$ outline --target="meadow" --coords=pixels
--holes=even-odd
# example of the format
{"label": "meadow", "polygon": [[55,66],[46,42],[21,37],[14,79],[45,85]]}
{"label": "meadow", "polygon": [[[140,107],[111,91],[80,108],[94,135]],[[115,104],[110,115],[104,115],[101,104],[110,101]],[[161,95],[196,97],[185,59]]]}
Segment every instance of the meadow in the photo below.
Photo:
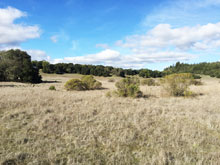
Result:
{"label": "meadow", "polygon": [[[109,78],[99,77],[95,77],[103,84],[103,89],[86,91],[65,91],[64,86],[65,82],[71,78],[80,78],[82,75],[72,74],[57,75],[53,74],[42,74],[44,83],[34,85],[21,83],[7,82],[0,82],[0,163],[4,165],[9,164],[30,165],[71,164],[96,164],[129,165],[138,164],[142,165],[159,164],[187,164],[219,164],[220,160],[220,86],[219,79],[202,76],[203,85],[190,87],[197,95],[193,97],[174,97],[166,96],[161,86],[140,86],[146,97],[138,98],[130,98],[106,97],[106,93],[115,89],[115,82],[108,82]],[[50,85],[55,85],[56,91],[49,90]],[[121,78],[115,78],[116,81]]]}

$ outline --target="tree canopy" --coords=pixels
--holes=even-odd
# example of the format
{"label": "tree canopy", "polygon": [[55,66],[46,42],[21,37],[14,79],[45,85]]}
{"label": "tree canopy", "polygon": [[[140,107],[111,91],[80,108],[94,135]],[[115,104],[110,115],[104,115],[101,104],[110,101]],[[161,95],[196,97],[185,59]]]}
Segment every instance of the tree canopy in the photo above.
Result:
{"label": "tree canopy", "polygon": [[10,81],[21,82],[40,83],[41,81],[41,75],[40,77],[38,68],[33,66],[31,60],[31,56],[29,56],[26,52],[16,49],[18,50],[0,51],[0,81]]}

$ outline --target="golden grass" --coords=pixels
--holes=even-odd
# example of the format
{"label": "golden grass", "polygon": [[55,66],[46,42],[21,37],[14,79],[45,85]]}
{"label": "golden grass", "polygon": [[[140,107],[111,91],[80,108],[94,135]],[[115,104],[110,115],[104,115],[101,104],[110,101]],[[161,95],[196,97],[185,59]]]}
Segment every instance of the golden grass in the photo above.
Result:
{"label": "golden grass", "polygon": [[[71,78],[79,78],[81,75],[50,75],[44,74],[42,78],[48,82],[36,85],[18,83],[0,82],[0,163],[35,164],[101,164],[193,164],[218,164],[220,161],[220,85],[219,80],[211,78],[203,78],[204,86],[192,86],[191,90],[199,94],[204,94],[192,98],[174,97],[163,97],[163,90],[158,86],[141,86],[141,90],[151,97],[138,99],[109,97],[105,96],[106,92],[115,89],[114,83],[108,81],[109,78],[97,77],[97,80],[101,81],[105,89],[101,90],[83,91],[76,91],[68,92],[64,90],[64,83]],[[57,91],[50,91],[48,88],[52,85],[56,86]],[[55,83],[49,83],[50,81],[59,81]]]}

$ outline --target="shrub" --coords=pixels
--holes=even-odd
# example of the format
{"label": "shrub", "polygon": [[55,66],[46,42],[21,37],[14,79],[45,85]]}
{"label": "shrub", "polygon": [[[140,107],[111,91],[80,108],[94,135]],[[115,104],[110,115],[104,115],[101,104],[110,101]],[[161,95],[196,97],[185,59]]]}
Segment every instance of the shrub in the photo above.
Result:
{"label": "shrub", "polygon": [[83,90],[87,90],[100,89],[102,87],[102,83],[94,79],[94,77],[90,75],[86,75],[88,76],[84,76],[80,79],[82,80],[76,79],[72,79],[66,82],[65,87],[68,90],[76,90],[80,91]]}
{"label": "shrub", "polygon": [[173,74],[166,76],[165,77],[162,82],[164,88],[170,95],[175,96],[188,96],[193,93],[188,90],[190,84],[191,86],[191,82],[193,78],[191,73],[180,73],[178,74]]}
{"label": "shrub", "polygon": [[70,79],[72,80],[68,80],[65,84],[64,86],[66,90],[70,91],[73,90],[81,91],[82,90],[87,90],[88,89],[87,85],[80,80],[78,79]]}
{"label": "shrub", "polygon": [[127,77],[129,78],[125,78],[117,82],[115,85],[117,89],[115,92],[119,97],[138,97],[142,96],[142,93],[139,88],[140,82],[138,78],[136,78],[132,77],[134,78]]}
{"label": "shrub", "polygon": [[147,78],[149,79],[145,79],[141,81],[141,84],[144,85],[152,86],[156,86],[157,84],[155,80],[151,78]]}
{"label": "shrub", "polygon": [[54,87],[53,85],[49,87],[49,90],[56,90],[55,85]]}
{"label": "shrub", "polygon": [[85,75],[87,76],[83,76],[81,79],[82,82],[86,85],[89,90],[96,89],[100,89],[102,87],[102,83],[94,79],[95,78],[91,75]]}

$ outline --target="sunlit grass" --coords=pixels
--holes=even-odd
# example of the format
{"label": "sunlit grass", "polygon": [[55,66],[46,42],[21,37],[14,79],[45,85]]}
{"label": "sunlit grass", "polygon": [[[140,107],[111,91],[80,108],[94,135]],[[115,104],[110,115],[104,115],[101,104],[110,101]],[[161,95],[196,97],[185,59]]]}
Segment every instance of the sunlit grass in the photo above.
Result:
{"label": "sunlit grass", "polygon": [[[82,75],[52,75],[44,74],[42,79],[48,82],[36,85],[17,83],[0,83],[0,163],[7,163],[14,162],[18,164],[110,164],[218,164],[220,158],[220,84],[218,79],[203,78],[204,85],[190,87],[193,92],[201,94],[193,98],[187,98],[181,97],[177,98],[164,96],[162,87],[158,86],[141,86],[141,90],[150,97],[134,99],[132,98],[106,97],[105,94],[109,91],[115,89],[114,83],[108,81],[109,78],[96,77],[97,80],[101,81],[105,89],[101,90],[83,91],[66,91],[64,88],[64,83],[71,78],[80,78]],[[56,91],[48,90],[51,85],[56,86]]]}

